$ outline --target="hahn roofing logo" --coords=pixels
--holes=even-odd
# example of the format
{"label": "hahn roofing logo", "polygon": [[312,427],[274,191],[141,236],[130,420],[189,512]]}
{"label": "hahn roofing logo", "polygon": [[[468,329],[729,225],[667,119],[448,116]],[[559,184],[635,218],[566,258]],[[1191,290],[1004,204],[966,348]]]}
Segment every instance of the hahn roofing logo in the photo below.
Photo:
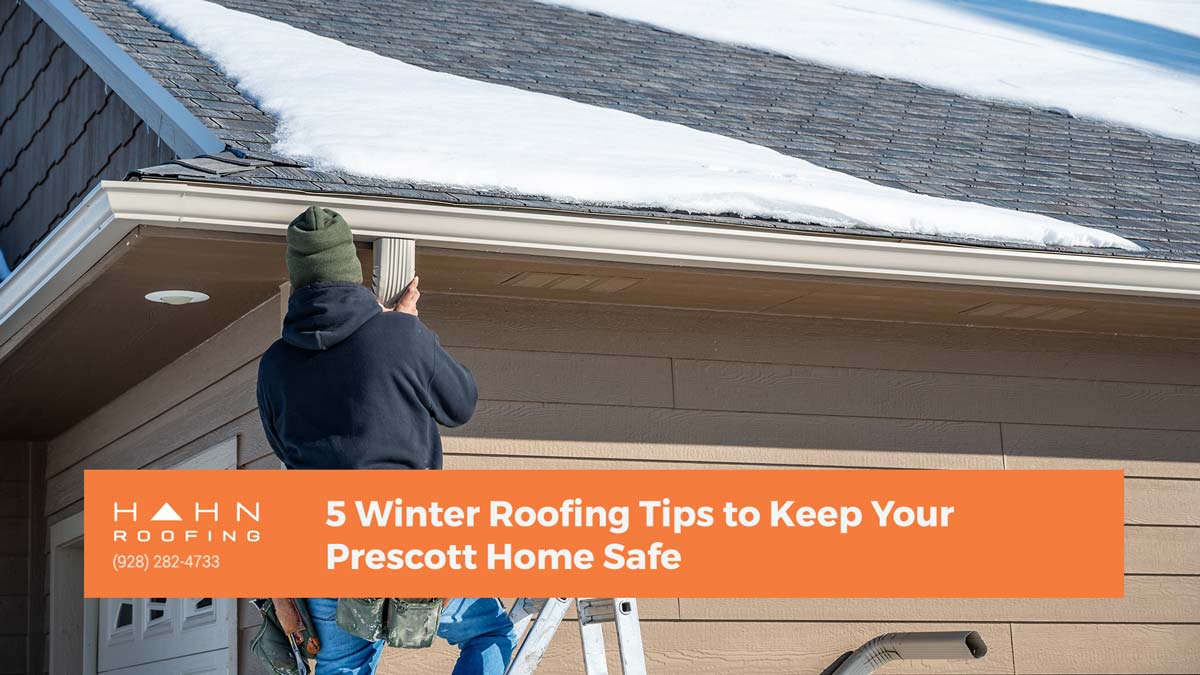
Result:
{"label": "hahn roofing logo", "polygon": [[183,519],[173,507],[168,503],[164,503],[160,509],[151,517],[151,521],[166,521],[181,522]]}
{"label": "hahn roofing logo", "polygon": [[[256,543],[262,539],[258,525],[261,520],[261,502],[248,503],[239,501],[223,504],[219,502],[194,502],[178,508],[168,501],[145,508],[139,502],[127,503],[113,502],[114,541],[146,543],[159,542],[203,542],[207,543],[242,542]],[[125,530],[122,523],[132,523],[135,527]],[[143,516],[152,512],[148,519]]]}

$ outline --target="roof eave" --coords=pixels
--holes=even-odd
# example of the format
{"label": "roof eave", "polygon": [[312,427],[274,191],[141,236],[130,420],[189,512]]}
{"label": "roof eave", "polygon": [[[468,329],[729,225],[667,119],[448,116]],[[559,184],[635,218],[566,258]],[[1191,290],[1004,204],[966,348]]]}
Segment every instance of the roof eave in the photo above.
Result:
{"label": "roof eave", "polygon": [[638,218],[444,205],[393,199],[316,195],[300,192],[169,182],[101,182],[0,287],[0,357],[31,332],[23,329],[138,225],[283,236],[292,217],[314,202],[341,212],[352,225],[357,238],[364,240],[386,237],[413,239],[421,246],[675,266],[955,284],[971,286],[1159,298],[1200,299],[1200,263],[944,245],[855,237],[840,237]]}
{"label": "roof eave", "polygon": [[226,145],[177,99],[169,93],[127,53],[97,26],[70,0],[24,0],[27,4],[164,142],[182,158],[221,151]]}

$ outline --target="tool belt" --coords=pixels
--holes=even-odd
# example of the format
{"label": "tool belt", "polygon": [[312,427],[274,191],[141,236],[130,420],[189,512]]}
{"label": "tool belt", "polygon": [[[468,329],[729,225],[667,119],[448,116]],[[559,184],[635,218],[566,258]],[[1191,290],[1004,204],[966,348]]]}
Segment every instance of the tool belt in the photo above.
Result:
{"label": "tool belt", "polygon": [[321,644],[316,636],[305,599],[279,598],[255,599],[251,601],[263,616],[262,624],[251,644],[252,652],[270,675],[308,675],[307,659],[317,656]]}
{"label": "tool belt", "polygon": [[389,646],[404,648],[425,648],[430,646],[436,634],[442,609],[446,603],[440,598],[343,598],[338,600],[336,620],[340,628],[356,636],[369,641],[385,639]]}
{"label": "tool belt", "polygon": [[[384,639],[389,646],[405,648],[425,648],[431,645],[438,628],[441,612],[447,602],[440,598],[341,598],[337,602],[336,621],[339,627],[351,634],[371,642]],[[309,671],[307,660],[318,655],[320,646],[304,599],[272,598],[251,600],[263,616],[263,622],[251,645],[252,651],[270,675],[307,675]]]}

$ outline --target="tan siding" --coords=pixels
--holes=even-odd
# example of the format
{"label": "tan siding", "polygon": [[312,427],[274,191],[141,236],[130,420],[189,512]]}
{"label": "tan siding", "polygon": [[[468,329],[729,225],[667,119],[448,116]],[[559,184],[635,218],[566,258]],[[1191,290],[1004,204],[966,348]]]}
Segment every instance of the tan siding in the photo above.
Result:
{"label": "tan siding", "polygon": [[933,419],[1200,430],[1200,387],[1083,380],[955,374],[922,371],[816,367],[681,359],[674,361],[676,405],[682,408]]}
{"label": "tan siding", "polygon": [[82,473],[85,468],[155,468],[174,464],[227,438],[238,437],[239,467],[269,451],[258,417],[254,394],[254,382],[259,354],[278,336],[279,298],[271,298],[224,330],[137,385],[49,443],[45,502],[47,527],[82,508]]}
{"label": "tan siding", "polygon": [[1200,528],[1188,527],[1145,527],[1125,526],[1125,571],[1130,574],[1200,575]]}
{"label": "tan siding", "polygon": [[142,468],[174,449],[192,441],[216,427],[230,422],[255,408],[254,382],[257,372],[257,360],[243,366],[185,401],[49,479],[47,483],[46,512],[52,513],[72,502],[82,492],[83,470],[90,469]]}
{"label": "tan siding", "polygon": [[47,471],[51,477],[123,435],[211,385],[241,366],[256,358],[278,335],[279,320],[276,301],[267,301],[227,328],[151,376],[135,387],[51,441],[48,446]]}
{"label": "tan siding", "polygon": [[1200,640],[1200,625],[1186,625],[1014,624],[1012,628],[1017,672],[1023,674],[1046,675],[1141,673],[1193,675],[1199,672],[1196,653]]}
{"label": "tan siding", "polygon": [[[645,640],[655,673],[818,673],[840,653],[883,631],[973,627],[982,630],[992,652],[981,663],[893,665],[885,673],[1200,673],[1200,652],[1178,649],[1162,661],[1156,651],[1193,640],[1200,621],[1200,486],[1197,345],[1189,341],[1134,341],[1115,337],[922,326],[437,296],[430,293],[422,307],[422,316],[478,377],[483,398],[473,422],[446,435],[447,468],[535,467],[776,468],[1126,468],[1126,598],[1090,600],[646,600]],[[84,466],[158,466],[232,434],[239,435],[239,465],[250,470],[278,468],[259,427],[252,394],[255,358],[275,335],[278,307],[253,313],[50,443],[48,506],[66,513],[78,508],[79,473]],[[454,653],[443,644],[431,651],[387,653],[383,674],[448,672]],[[550,654],[547,673],[578,671],[577,631],[568,625]],[[243,654],[258,618],[244,610],[239,618]]]}
{"label": "tan siding", "polygon": [[1040,425],[1003,424],[1005,453],[1008,467],[1022,469],[1063,468],[1098,469],[1123,469],[1127,476],[1153,477],[1200,478],[1200,432],[1102,427],[1079,427]]}
{"label": "tan siding", "polygon": [[749,465],[828,466],[887,468],[1002,468],[999,425],[990,423],[684,410],[667,408],[602,405],[568,405],[536,402],[482,401],[470,425],[446,432],[446,450],[464,454],[513,454],[589,458],[738,463]]}
{"label": "tan siding", "polygon": [[670,361],[665,359],[490,349],[461,348],[453,353],[477,376],[480,398],[499,400],[574,403],[589,403],[659,407],[672,405]]}
{"label": "tan siding", "polygon": [[608,305],[599,307],[565,302],[511,302],[497,313],[495,299],[429,294],[422,297],[422,316],[449,347],[478,347],[739,361],[803,365],[887,369],[902,368],[919,371],[1200,385],[1200,341],[1134,336],[1097,335],[972,327],[788,317],[732,312],[707,312]]}
{"label": "tan siding", "polygon": [[1174,480],[1126,479],[1125,484],[1126,502],[1125,519],[1128,524],[1200,526],[1200,481],[1192,480]]}
{"label": "tan siding", "polygon": [[[1155,639],[1143,646],[1135,637],[1163,626],[1188,628],[1167,634],[1186,638],[1200,619],[1200,528],[1195,527],[1200,473],[1200,428],[1192,411],[1200,398],[1193,375],[1172,376],[1179,367],[1196,373],[1195,343],[1158,342],[1153,355],[1120,339],[1004,331],[954,330],[958,337],[970,336],[970,350],[938,336],[939,328],[705,313],[669,312],[513,302],[501,312],[482,312],[473,298],[434,298],[432,305],[472,312],[441,314],[424,311],[454,353],[486,348],[563,353],[672,358],[675,405],[671,408],[516,400],[483,401],[473,423],[446,435],[447,468],[486,468],[498,465],[544,468],[886,467],[891,468],[1119,468],[1127,470],[1127,596],[1119,599],[937,600],[679,600],[680,620],[647,622],[645,639],[652,649],[678,648],[678,658],[660,658],[659,672],[817,672],[832,660],[799,662],[775,652],[816,632],[854,647],[835,627],[890,621],[898,629],[921,629],[921,622],[960,621],[986,629],[1001,627],[985,665],[925,665],[926,672],[970,672],[971,667],[1000,668],[999,672],[1159,673]],[[1040,653],[1056,635],[1096,624],[1116,636],[1124,653],[1106,666],[1066,645],[1051,670],[1017,666],[1007,639],[1009,626],[1023,631],[1025,649]],[[384,672],[432,672],[449,667],[450,653],[387,655]],[[1180,655],[1161,672],[1200,672],[1200,655]],[[575,653],[564,649],[560,669],[574,665]],[[1153,367],[1151,372],[1128,367],[1131,360]],[[700,649],[692,639],[711,628]],[[889,345],[889,330],[906,339]],[[692,648],[703,652],[704,663],[693,660]],[[814,341],[814,323],[827,333]],[[491,382],[495,392],[511,384]],[[985,352],[990,339],[999,351]],[[1094,648],[1094,638],[1078,648]]]}
{"label": "tan siding", "polygon": [[781,599],[755,600],[729,599],[680,599],[680,614],[684,620],[783,620],[799,618],[813,621],[971,621],[983,616],[990,620],[1021,622],[1088,622],[1095,623],[1194,622],[1200,619],[1200,576],[1127,576],[1125,586],[1125,597],[1100,599]]}
{"label": "tan siding", "polygon": [[[655,674],[676,673],[691,675],[764,675],[768,674],[813,675],[819,673],[842,653],[881,633],[902,630],[953,630],[973,628],[979,631],[989,646],[988,658],[973,662],[908,662],[892,664],[877,672],[883,674],[1010,674],[1014,672],[1008,624],[759,622],[715,622],[657,621],[643,623],[648,671]],[[439,675],[450,672],[454,663],[454,649],[439,640],[433,649],[418,651],[386,650],[380,675]],[[578,629],[572,624],[565,624],[548,651],[539,673],[557,675],[582,672]],[[615,653],[609,653],[610,672],[617,672]]]}
{"label": "tan siding", "polygon": [[246,470],[278,470],[281,468],[280,463],[274,456],[265,456],[239,467]]}

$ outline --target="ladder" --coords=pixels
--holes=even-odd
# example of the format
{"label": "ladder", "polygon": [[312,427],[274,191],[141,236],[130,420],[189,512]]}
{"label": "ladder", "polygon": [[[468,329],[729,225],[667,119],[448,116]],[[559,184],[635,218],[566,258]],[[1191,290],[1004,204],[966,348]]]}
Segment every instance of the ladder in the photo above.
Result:
{"label": "ladder", "polygon": [[518,636],[528,627],[528,631],[513,657],[505,675],[531,675],[536,669],[572,603],[576,606],[583,653],[585,673],[589,675],[608,675],[603,633],[603,623],[615,623],[622,671],[625,675],[645,675],[646,667],[636,602],[634,598],[519,598],[509,613]]}

